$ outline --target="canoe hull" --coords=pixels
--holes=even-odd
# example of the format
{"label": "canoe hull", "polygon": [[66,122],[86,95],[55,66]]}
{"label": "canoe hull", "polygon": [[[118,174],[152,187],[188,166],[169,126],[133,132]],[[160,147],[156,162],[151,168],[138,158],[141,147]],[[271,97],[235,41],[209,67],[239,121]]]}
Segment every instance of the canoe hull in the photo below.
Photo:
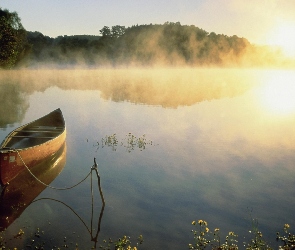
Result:
{"label": "canoe hull", "polygon": [[[35,121],[27,125],[21,127],[11,132],[7,137],[2,144],[2,148],[0,148],[0,181],[2,186],[6,185],[13,179],[22,171],[35,165],[40,163],[45,158],[49,157],[59,150],[64,143],[66,138],[66,131],[64,121],[60,110],[56,110],[46,116]],[[48,126],[45,134],[39,131],[32,132],[32,127],[38,125],[47,125],[43,122],[49,122],[51,116],[53,121],[59,115],[58,119],[60,123],[64,123],[59,125],[63,125],[62,129],[53,137],[44,141],[42,141],[48,133]],[[10,141],[16,138],[20,141],[24,139],[37,140],[41,139],[41,143],[36,142],[27,145],[27,147],[13,148],[6,148]],[[26,132],[30,130],[30,133]],[[14,144],[17,145],[18,142]]]}
{"label": "canoe hull", "polygon": [[21,171],[26,170],[26,166],[29,168],[40,163],[43,159],[48,157],[52,155],[59,150],[65,141],[65,133],[57,138],[54,139],[38,146],[32,147],[27,149],[19,150],[9,150],[1,152],[1,164],[0,162],[1,167],[0,171],[1,185],[5,185],[17,176]]}
{"label": "canoe hull", "polygon": [[23,171],[6,186],[2,191],[0,199],[0,232],[5,230],[11,223],[20,216],[23,212],[33,201],[46,187],[45,185],[36,180],[34,176],[36,176],[39,180],[48,185],[60,174],[64,167],[66,162],[66,144],[64,143],[60,149],[52,155],[44,159],[38,164],[33,166],[30,171],[35,175],[33,176],[27,171]]}

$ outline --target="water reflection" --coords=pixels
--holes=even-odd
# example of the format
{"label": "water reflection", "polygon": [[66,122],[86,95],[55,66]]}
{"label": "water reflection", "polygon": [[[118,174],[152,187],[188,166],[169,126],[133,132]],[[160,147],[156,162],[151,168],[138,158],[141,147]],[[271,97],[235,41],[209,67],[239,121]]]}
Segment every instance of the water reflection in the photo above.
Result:
{"label": "water reflection", "polygon": [[4,230],[20,216],[23,212],[32,202],[46,187],[44,184],[40,183],[39,180],[41,181],[47,185],[51,183],[60,173],[65,165],[66,159],[66,145],[64,144],[58,151],[49,157],[45,159],[40,163],[36,165],[31,167],[31,172],[39,179],[38,181],[32,174],[25,170],[23,171],[14,179],[2,190],[0,204],[0,231]]}
{"label": "water reflection", "polygon": [[5,81],[1,83],[0,84],[0,98],[1,102],[0,109],[0,128],[6,128],[8,124],[9,125],[22,121],[27,110],[29,106],[28,100],[27,99],[27,95],[24,93],[22,91],[19,87],[19,81],[15,82],[8,80]]}
{"label": "water reflection", "polygon": [[[54,199],[50,198],[42,198],[32,201],[34,202],[47,201],[51,201],[56,203],[60,203],[64,206],[68,208],[77,218],[81,221],[85,228],[88,232],[89,233],[91,242],[94,242],[94,244],[92,248],[90,249],[97,249],[98,239],[99,234],[101,229],[101,222],[102,220],[105,207],[105,204],[103,203],[100,210],[99,217],[98,221],[96,225],[94,223],[94,213],[93,200],[92,203],[92,207],[90,225],[90,229],[87,225],[87,224],[73,208],[65,203],[59,200]],[[67,245],[63,245],[66,246],[67,249],[68,247]]]}
{"label": "water reflection", "polygon": [[[222,70],[169,70],[165,72],[161,70],[127,70],[123,70],[31,71],[19,78],[19,85],[23,92],[29,94],[28,120],[54,105],[61,106],[67,122],[69,153],[67,163],[70,167],[63,171],[54,186],[68,186],[85,176],[85,166],[91,165],[93,157],[97,158],[104,181],[104,193],[107,203],[101,224],[100,239],[117,238],[127,234],[133,237],[142,234],[146,240],[142,249],[184,249],[190,241],[191,221],[201,219],[206,220],[212,228],[218,227],[226,235],[229,230],[241,235],[240,242],[251,228],[251,221],[248,217],[249,210],[253,211],[253,217],[258,218],[264,236],[269,240],[274,239],[273,235],[285,223],[295,225],[292,207],[295,206],[294,182],[295,178],[294,164],[295,160],[294,131],[295,115],[291,112],[282,116],[270,111],[274,101],[264,102],[264,95],[275,96],[268,87],[272,86],[271,79],[281,83],[288,82],[287,71],[282,71],[281,77],[275,77],[280,71]],[[38,223],[49,231],[48,220],[75,242],[79,240],[79,244],[89,246],[89,237],[68,212],[53,204],[44,202],[44,208],[35,208],[31,206],[24,212],[28,218],[38,217]],[[43,191],[58,199],[64,201],[89,219],[89,185],[80,185],[76,190],[61,194],[52,193],[48,190]],[[145,134],[147,139],[157,143],[157,147],[148,146],[140,152],[139,144],[133,143],[134,149],[131,154],[122,146],[123,138],[130,132],[138,138]],[[49,236],[57,238],[56,231],[52,230]],[[80,235],[79,239],[71,234],[73,230]],[[115,150],[99,150],[103,146]],[[287,84],[290,93],[293,88]]]}
{"label": "water reflection", "polygon": [[266,111],[271,113],[275,115],[286,115],[295,114],[295,71],[277,71],[271,71],[268,75],[264,76],[264,84],[257,90],[257,94],[262,106],[266,109]]}
{"label": "water reflection", "polygon": [[222,69],[165,69],[161,70],[153,69],[114,69],[112,70],[103,69],[99,70],[27,70],[11,71],[7,72],[0,77],[1,82],[5,82],[9,78],[16,82],[20,91],[27,93],[31,93],[34,91],[43,91],[49,87],[56,86],[65,90],[100,90],[102,98],[116,102],[126,101],[138,104],[154,105],[169,108],[175,108],[179,106],[189,106],[199,102],[206,101],[228,97],[232,97],[243,94],[253,86],[252,80],[255,75],[251,70],[240,71],[232,70],[227,70],[226,75]]}

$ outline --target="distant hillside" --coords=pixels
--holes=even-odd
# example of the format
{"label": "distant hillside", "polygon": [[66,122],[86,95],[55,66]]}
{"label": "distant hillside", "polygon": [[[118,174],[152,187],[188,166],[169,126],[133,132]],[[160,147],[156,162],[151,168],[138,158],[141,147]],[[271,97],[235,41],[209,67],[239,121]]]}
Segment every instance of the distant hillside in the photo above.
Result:
{"label": "distant hillside", "polygon": [[27,39],[32,48],[26,60],[21,63],[25,66],[34,67],[50,65],[57,65],[61,67],[76,66],[118,66],[122,65],[137,66],[251,66],[256,66],[267,65],[277,63],[276,57],[280,51],[274,51],[267,47],[258,47],[251,44],[247,39],[236,36],[229,36],[212,32],[210,33],[193,25],[182,25],[179,23],[172,23],[168,22],[162,25],[153,24],[145,25],[137,25],[127,28],[118,25],[110,28],[106,26],[100,30],[101,36],[80,35],[70,36],[60,36],[56,38],[51,38],[39,32],[28,32]]}

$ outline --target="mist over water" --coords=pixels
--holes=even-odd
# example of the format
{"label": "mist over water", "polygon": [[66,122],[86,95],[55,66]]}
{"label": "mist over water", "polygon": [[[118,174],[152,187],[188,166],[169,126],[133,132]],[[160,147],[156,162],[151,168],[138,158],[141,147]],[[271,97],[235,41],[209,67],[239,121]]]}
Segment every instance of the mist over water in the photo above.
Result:
{"label": "mist over water", "polygon": [[88,68],[102,68],[151,67],[155,68],[164,67],[249,67],[253,68],[262,67],[267,67],[294,68],[294,58],[285,55],[280,47],[255,45],[250,43],[246,38],[242,38],[235,35],[229,36],[206,31],[193,25],[182,25],[178,23],[167,22],[162,25],[158,24],[140,25],[136,25],[126,28],[123,26],[118,25],[110,27],[104,26],[100,31],[103,36],[60,36],[56,38],[52,38],[45,36],[39,32],[28,32],[28,42],[32,45],[32,49],[28,52],[28,56],[19,63],[18,68],[77,68],[81,67]]}
{"label": "mist over water", "polygon": [[[294,134],[295,105],[286,93],[295,93],[291,83],[295,81],[295,73],[291,70],[272,70],[204,68],[143,68],[91,69],[46,69],[1,71],[0,84],[2,103],[0,110],[0,136],[3,140],[8,132],[19,125],[35,119],[59,107],[64,112],[67,128],[67,144],[66,163],[64,169],[51,185],[56,186],[70,186],[83,178],[93,164],[93,157],[97,159],[106,203],[99,235],[99,242],[110,237],[114,239],[128,234],[135,240],[139,234],[143,234],[145,241],[140,249],[185,249],[193,240],[191,221],[201,219],[208,221],[210,229],[220,228],[222,238],[230,231],[237,233],[241,244],[250,237],[251,216],[258,219],[260,228],[266,240],[275,244],[275,232],[280,231],[285,223],[295,225],[292,209],[295,205],[294,194]],[[68,245],[93,246],[91,238],[80,221],[63,206],[50,201],[32,203],[7,230],[5,236],[8,241],[23,227],[25,231],[23,239],[15,242],[22,247],[29,243],[37,228],[44,231],[40,239],[50,245],[62,245],[66,236]],[[91,199],[89,182],[85,182],[74,190],[64,193],[46,189],[37,198],[49,197],[61,200],[69,205],[90,224],[91,210]],[[100,214],[101,203],[97,192],[95,198],[95,227]],[[144,138],[147,142],[144,149],[140,146]],[[131,151],[130,139],[135,137]]]}

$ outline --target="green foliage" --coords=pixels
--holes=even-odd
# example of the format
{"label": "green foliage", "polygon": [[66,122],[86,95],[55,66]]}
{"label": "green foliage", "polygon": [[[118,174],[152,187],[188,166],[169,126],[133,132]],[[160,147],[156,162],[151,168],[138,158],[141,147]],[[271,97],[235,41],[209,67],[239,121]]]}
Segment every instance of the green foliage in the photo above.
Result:
{"label": "green foliage", "polygon": [[210,240],[208,239],[209,237],[210,231],[208,227],[206,226],[208,225],[206,221],[200,220],[199,220],[197,224],[196,221],[191,222],[193,223],[191,224],[197,227],[197,229],[196,230],[192,230],[194,236],[195,244],[189,244],[189,249],[205,249],[209,244],[210,246]]}
{"label": "green foliage", "polygon": [[[193,221],[192,224],[195,228],[192,232],[194,236],[194,243],[189,244],[188,247],[190,249],[195,249],[202,250],[206,249],[223,250],[238,250],[238,236],[233,232],[229,232],[225,239],[223,243],[220,237],[220,230],[217,228],[212,231],[208,228],[208,222],[201,220],[197,221],[199,222]],[[245,249],[250,250],[269,250],[274,249],[269,246],[263,238],[262,232],[258,230],[258,220],[252,220],[252,231],[249,232],[252,234],[251,240],[247,243],[244,243]],[[283,234],[277,233],[276,241],[284,243],[280,247],[279,245],[279,249],[290,250],[295,248],[295,235],[293,235],[288,231],[290,227],[289,224],[285,224]]]}
{"label": "green foliage", "polygon": [[[229,232],[225,239],[221,241],[220,233],[220,229],[216,228],[212,231],[210,230],[206,221],[202,220],[198,220],[198,222],[194,221],[191,224],[195,227],[192,231],[194,238],[194,243],[188,244],[188,248],[202,250],[206,249],[221,250],[238,250],[238,236],[233,232]],[[116,240],[109,239],[104,241],[97,247],[104,250],[137,250],[144,241],[142,234],[137,238],[135,243],[132,243],[130,236],[124,236]],[[262,233],[258,230],[258,223],[256,219],[252,223],[253,228],[251,232],[252,236],[251,240],[247,243],[243,242],[244,246],[246,250],[270,250],[274,249],[267,244],[263,239]],[[277,232],[277,235],[276,239],[279,243],[278,249],[290,250],[295,248],[295,235],[289,232],[290,227],[289,224],[285,224],[283,228],[283,232]],[[48,242],[46,243],[42,238],[45,233],[38,228],[35,233],[31,234],[30,245],[26,246],[28,247],[36,249],[45,249],[44,246],[48,246]],[[5,237],[5,231],[0,233],[0,249],[11,249],[6,246],[7,240]],[[22,239],[26,233],[23,229],[19,229],[12,238],[16,240]],[[73,242],[71,242],[68,246],[66,237],[64,237],[62,246],[56,248],[59,249],[74,247]],[[74,250],[84,249],[82,245],[80,248],[76,242]]]}
{"label": "green foliage", "polygon": [[107,240],[109,241],[104,240],[102,245],[99,246],[99,248],[106,250],[116,249],[117,250],[137,250],[139,245],[143,244],[143,237],[141,234],[137,239],[137,241],[136,246],[132,246],[132,242],[130,241],[130,237],[126,236],[124,236],[116,241],[114,241],[111,239]]}
{"label": "green foliage", "polygon": [[21,122],[24,117],[27,110],[29,106],[29,104],[25,94],[21,91],[19,84],[18,84],[11,79],[9,79],[5,78],[5,79],[0,85],[0,98],[1,102],[0,109],[0,127],[2,128],[6,128],[12,124],[16,123],[17,122]]}
{"label": "green foliage", "polygon": [[112,37],[117,38],[118,38],[124,35],[126,30],[125,26],[115,25],[117,26],[112,26],[112,30],[111,31]]}
{"label": "green foliage", "polygon": [[104,37],[111,37],[111,31],[109,27],[108,26],[104,26],[100,31],[101,35]]}
{"label": "green foliage", "polygon": [[150,146],[155,145],[151,140],[147,140],[145,133],[141,136],[137,137],[131,133],[128,133],[128,135],[126,135],[124,139],[122,139],[119,143],[119,139],[118,139],[116,134],[108,135],[107,135],[99,141],[97,141],[94,145],[97,149],[101,148],[108,147],[112,148],[113,151],[116,151],[119,145],[120,146],[125,147],[127,152],[129,153],[133,151],[137,148],[141,151],[145,150],[147,146]]}
{"label": "green foliage", "polygon": [[111,30],[108,26],[104,26],[100,31],[100,32],[102,36],[103,37],[107,37],[118,38],[124,35],[126,29],[125,26],[115,25],[117,26],[112,26]]}
{"label": "green foliage", "polygon": [[258,228],[258,220],[256,219],[252,219],[252,229],[250,232],[252,235],[250,242],[249,241],[247,249],[271,249],[263,238],[263,234],[262,233]]}
{"label": "green foliage", "polygon": [[288,250],[290,249],[294,249],[295,247],[295,235],[292,235],[289,231],[290,225],[288,224],[286,224],[284,225],[283,234],[279,234],[281,233],[277,232],[277,241],[281,241],[283,242],[283,246],[280,247],[280,249]]}
{"label": "green foliage", "polygon": [[[155,25],[151,24],[147,25],[133,26],[126,29],[116,38],[120,39],[113,40],[114,48],[111,53],[115,58],[117,63],[125,62],[130,63],[134,62],[143,65],[152,65],[156,64],[169,65],[177,65],[181,64],[190,65],[223,65],[227,63],[234,64],[238,62],[240,57],[251,44],[246,39],[235,36],[230,37],[225,35],[217,35],[214,33],[210,33],[193,25],[181,25],[179,22],[175,23],[167,22],[162,25]],[[111,33],[110,28],[108,31]]]}
{"label": "green foliage", "polygon": [[23,58],[29,50],[29,47],[27,43],[26,36],[26,32],[21,23],[21,21],[16,12],[11,13],[7,10],[2,10],[0,7],[0,49],[1,47],[0,54],[0,68],[11,68],[15,66],[17,62]]}
{"label": "green foliage", "polygon": [[225,249],[229,249],[233,250],[238,249],[237,242],[237,238],[238,236],[233,232],[229,232],[226,238],[224,243],[222,243],[220,237],[218,228],[215,229],[214,232],[211,232],[206,221],[200,220],[198,222],[194,221],[193,220],[192,225],[196,226],[198,228],[196,230],[192,230],[194,237],[195,243],[193,244],[189,244],[189,249],[197,249],[202,250],[206,248],[207,247],[209,247],[213,249]]}
{"label": "green foliage", "polygon": [[111,27],[105,26],[99,31],[102,36],[60,36],[56,38],[50,38],[43,35],[30,32],[28,34],[28,40],[32,45],[31,64],[38,63],[52,63],[60,65],[81,65],[81,63],[87,65],[114,65],[162,65],[166,66],[177,65],[191,65],[195,66],[202,65],[235,65],[240,63],[240,58],[251,45],[246,39],[235,36],[218,35],[214,33],[210,33],[193,25],[181,25],[179,22],[175,23],[167,22],[162,25],[155,24],[143,25],[135,25],[131,27],[125,28],[125,26],[116,25]]}
{"label": "green foliage", "polygon": [[125,28],[125,26],[116,25],[111,27],[105,26],[99,31],[102,36],[89,36],[85,35],[71,36],[60,36],[56,38],[51,38],[39,32],[26,32],[22,26],[18,14],[0,10],[0,41],[1,45],[0,58],[0,67],[7,68],[11,68],[29,53],[28,59],[23,62],[26,66],[45,65],[50,64],[62,67],[75,66],[119,66],[123,65],[140,66],[234,66],[247,66],[251,65],[255,66],[267,63],[275,63],[276,53],[266,49],[251,45],[247,39],[236,36],[227,36],[222,34],[210,33],[193,25],[182,25],[178,22],[167,22],[162,25],[157,24],[141,25],[135,25],[131,27]]}

